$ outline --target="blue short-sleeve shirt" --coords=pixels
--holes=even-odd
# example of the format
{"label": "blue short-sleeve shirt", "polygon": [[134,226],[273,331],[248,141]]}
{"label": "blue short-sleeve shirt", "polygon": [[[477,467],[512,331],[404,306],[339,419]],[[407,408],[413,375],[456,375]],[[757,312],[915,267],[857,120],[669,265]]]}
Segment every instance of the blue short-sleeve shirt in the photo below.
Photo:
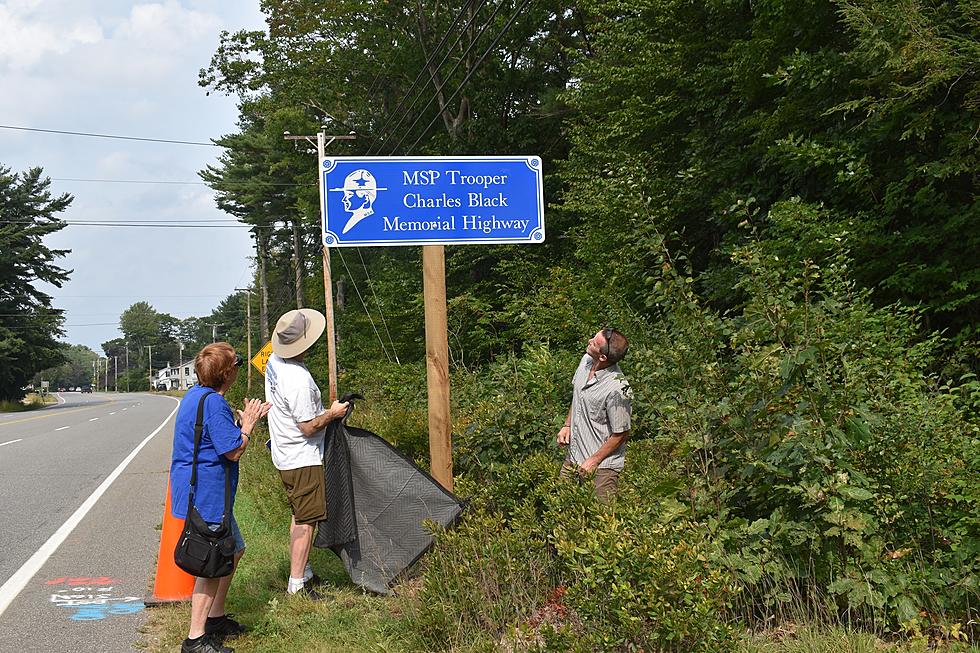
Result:
{"label": "blue short-sleeve shirt", "polygon": [[185,519],[186,515],[194,445],[194,429],[199,401],[204,394],[210,392],[206,399],[203,417],[203,430],[197,465],[197,485],[194,502],[202,518],[208,522],[218,522],[222,519],[224,508],[225,474],[230,474],[233,504],[239,477],[239,464],[228,459],[223,455],[238,448],[243,444],[240,428],[235,424],[231,408],[224,397],[211,389],[196,385],[187,391],[180,404],[176,418],[170,475],[171,495],[171,511],[174,517]]}

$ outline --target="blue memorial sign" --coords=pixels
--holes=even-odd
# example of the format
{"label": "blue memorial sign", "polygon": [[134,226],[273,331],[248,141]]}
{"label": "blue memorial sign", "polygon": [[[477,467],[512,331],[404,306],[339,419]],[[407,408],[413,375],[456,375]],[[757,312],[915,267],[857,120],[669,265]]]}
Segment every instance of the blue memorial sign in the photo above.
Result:
{"label": "blue memorial sign", "polygon": [[545,239],[542,163],[538,156],[500,156],[495,157],[326,157],[321,162],[323,244],[328,247],[502,243],[542,243]]}

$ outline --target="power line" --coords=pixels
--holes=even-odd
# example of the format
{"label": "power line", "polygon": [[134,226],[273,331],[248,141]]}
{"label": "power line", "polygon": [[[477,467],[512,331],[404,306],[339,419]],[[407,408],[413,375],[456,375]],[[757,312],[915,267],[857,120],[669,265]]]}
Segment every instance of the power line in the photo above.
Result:
{"label": "power line", "polygon": [[144,180],[130,180],[75,178],[51,178],[51,181],[67,182],[103,183],[126,184],[145,184],[168,185],[203,185],[211,187],[220,186],[280,186],[284,187],[313,186],[317,184],[313,183],[283,182],[248,182],[244,181],[240,182],[222,181],[212,183],[201,181]]}
{"label": "power line", "polygon": [[[111,323],[98,323],[76,324],[71,324],[57,325],[56,328],[60,329],[80,327],[105,326],[119,326],[119,322],[113,322]],[[0,329],[9,330],[36,330],[37,326],[26,326],[0,326]]]}
{"label": "power line", "polygon": [[[466,50],[460,57],[450,71],[445,77],[443,83],[439,85],[424,107],[420,110],[415,119],[389,154],[393,154],[405,140],[446,86],[449,80],[466,59],[479,41],[483,34],[491,24],[504,5],[503,1],[501,0],[495,8],[488,20],[484,23]],[[442,114],[440,110],[435,116],[432,123]],[[446,102],[447,107],[452,98]],[[473,70],[480,65],[478,63]],[[496,39],[492,46],[496,44]]]}
{"label": "power line", "polygon": [[230,295],[214,294],[216,295],[155,295],[147,299],[145,296],[121,295],[61,295],[60,298],[110,298],[139,299],[145,301],[166,298],[205,298],[226,297]]}
{"label": "power line", "polygon": [[369,287],[374,297],[384,329],[386,332],[396,363],[400,364],[399,358],[384,316],[381,304],[371,279],[368,269],[361,253],[361,248],[355,247],[363,267]]}
{"label": "power line", "polygon": [[[481,56],[468,73],[454,92],[446,102],[447,105],[453,101],[480,67],[490,53],[497,45],[501,39],[510,29],[518,16],[520,15],[530,2],[530,0],[523,0],[522,4],[516,8],[513,14],[497,36]],[[428,132],[439,117],[437,113],[413,144],[407,149],[412,150],[418,145]],[[395,149],[401,144],[400,140]],[[474,42],[479,39],[479,34]]]}
{"label": "power line", "polygon": [[337,251],[343,264],[349,275],[352,284],[373,329],[381,345],[383,351],[390,364],[392,359],[388,352],[387,348],[375,325],[374,321],[359,290],[355,280],[342,254],[342,248],[337,248]]}
{"label": "power line", "polygon": [[[466,11],[476,0],[467,0],[460,10],[453,22],[443,35],[439,43],[434,49],[410,87],[394,110],[390,112],[389,117],[378,131],[379,137],[377,143],[379,152],[383,145],[387,128],[396,115],[400,118],[393,129],[397,129],[406,115],[414,106],[424,93],[423,89],[404,113],[400,113],[401,108],[410,95],[412,95],[416,87],[431,65],[439,51],[443,47],[451,32],[455,28]],[[437,72],[444,65],[449,55],[458,43],[462,36],[472,23],[479,9],[475,12],[457,38],[456,42],[447,50],[442,60],[436,68]],[[371,155],[372,145],[367,154]],[[481,6],[487,0],[481,0]]]}
{"label": "power line", "polygon": [[[82,218],[75,221],[62,219],[58,221],[69,223],[89,222],[110,223],[155,224],[159,223],[168,224],[191,224],[214,223],[233,223],[244,224],[237,218],[213,218],[191,219],[183,219],[173,220],[165,218],[150,218],[145,220],[129,219],[113,220],[101,218]],[[0,219],[0,224],[8,223],[11,224],[33,224],[37,221],[24,219],[18,220],[4,220]]]}
{"label": "power line", "polygon": [[[233,224],[205,224],[185,222],[162,222],[148,221],[126,222],[102,221],[60,221],[63,226],[90,227],[146,228],[154,229],[159,228],[175,228],[179,229],[198,228],[230,228],[263,229],[275,229],[275,225],[252,225],[237,222]],[[11,225],[32,225],[37,223],[30,221],[0,220],[0,225],[6,224]]]}
{"label": "power line", "polygon": [[0,129],[48,133],[79,136],[98,138],[125,140],[148,142],[202,146],[225,147],[225,146],[210,142],[200,142],[127,136],[80,132],[26,127],[20,126],[0,125]]}

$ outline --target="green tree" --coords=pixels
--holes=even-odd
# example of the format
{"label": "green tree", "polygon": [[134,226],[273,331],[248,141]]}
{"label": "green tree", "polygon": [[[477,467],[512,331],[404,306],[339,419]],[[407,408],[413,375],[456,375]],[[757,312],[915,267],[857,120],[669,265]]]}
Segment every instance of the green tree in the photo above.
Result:
{"label": "green tree", "polygon": [[[224,33],[210,66],[201,72],[201,85],[239,97],[241,131],[220,140],[228,148],[219,163],[201,174],[219,194],[218,205],[254,227],[257,250],[260,324],[292,306],[276,299],[288,291],[319,304],[322,300],[319,264],[301,270],[296,259],[319,262],[319,209],[311,148],[305,142],[285,143],[282,133],[311,134],[323,126],[331,133],[357,132],[357,140],[332,143],[332,154],[464,154],[537,153],[545,159],[547,201],[553,201],[561,187],[552,164],[568,154],[561,126],[568,109],[558,97],[571,80],[571,66],[588,46],[585,17],[572,2],[535,3],[518,13],[518,3],[422,3],[408,7],[386,3],[324,3],[278,0],[263,4],[269,30]],[[565,214],[549,219],[549,244],[533,247],[455,248],[449,252],[447,267],[457,362],[477,361],[514,345],[516,316],[505,308],[510,299],[527,296],[550,262],[567,254]],[[419,252],[406,247],[389,250],[369,249],[353,257],[361,266],[336,253],[332,262],[335,279],[345,278],[352,303],[341,319],[344,333],[371,333],[383,310],[397,327],[391,338],[402,355],[419,358],[422,326]],[[376,338],[348,338],[352,357],[385,357]],[[311,278],[304,289],[283,272],[287,268]],[[355,290],[379,299],[363,311]],[[368,275],[379,282],[368,292]]]}
{"label": "green tree", "polygon": [[55,215],[68,208],[72,200],[69,194],[53,195],[50,190],[50,179],[42,176],[42,168],[32,168],[22,173],[13,173],[10,168],[0,166],[0,299],[0,400],[16,400],[23,396],[22,388],[38,371],[56,366],[65,360],[64,348],[55,339],[62,334],[63,312],[52,307],[50,296],[37,288],[35,284],[40,281],[59,287],[67,280],[70,272],[56,265],[55,261],[67,254],[68,250],[51,249],[44,242],[44,237],[62,229],[66,224]]}
{"label": "green tree", "polygon": [[42,380],[49,380],[52,388],[66,387],[74,387],[91,384],[93,375],[93,362],[98,358],[98,354],[84,345],[64,345],[65,362],[56,367],[45,370],[35,376],[35,382]]}
{"label": "green tree", "polygon": [[[857,278],[883,303],[898,300],[927,307],[926,328],[951,328],[965,337],[973,333],[980,309],[977,218],[977,125],[980,114],[980,78],[975,4],[967,2],[794,0],[782,3],[750,4],[711,1],[694,5],[672,0],[601,0],[581,5],[590,18],[592,55],[581,61],[567,99],[577,112],[568,123],[573,152],[563,174],[569,189],[559,210],[572,213],[588,226],[578,243],[581,259],[610,278],[637,309],[644,310],[656,252],[650,245],[654,225],[690,256],[692,270],[719,306],[731,306],[742,299],[732,291],[738,276],[725,250],[743,242],[748,231],[739,224],[769,230],[768,211],[778,202],[795,198],[831,209],[821,212],[822,233],[840,232],[855,249]],[[798,257],[817,256],[813,240],[786,244]]]}

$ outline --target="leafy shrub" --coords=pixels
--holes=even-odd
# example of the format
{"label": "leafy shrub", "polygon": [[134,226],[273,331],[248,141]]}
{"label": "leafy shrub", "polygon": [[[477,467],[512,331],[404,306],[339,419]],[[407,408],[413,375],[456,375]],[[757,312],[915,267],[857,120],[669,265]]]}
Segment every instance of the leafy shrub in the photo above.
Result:
{"label": "leafy shrub", "polygon": [[648,649],[668,651],[723,650],[731,634],[724,620],[732,588],[721,571],[709,569],[702,539],[696,532],[663,523],[661,506],[642,502],[630,489],[615,511],[595,501],[589,486],[557,478],[558,461],[546,454],[538,454],[496,469],[493,483],[463,481],[456,490],[471,498],[471,507],[456,530],[439,534],[436,547],[425,562],[423,587],[408,618],[412,631],[423,634],[423,644],[433,650],[456,646],[477,632],[486,632],[494,642],[511,630],[535,622],[531,614],[560,595],[567,620],[541,632],[543,645],[550,650],[604,651]]}
{"label": "leafy shrub", "polygon": [[[647,399],[662,445],[680,455],[687,479],[675,496],[690,518],[708,527],[716,539],[716,561],[736,571],[750,594],[748,616],[762,616],[785,602],[827,593],[850,618],[870,624],[910,627],[939,613],[953,613],[968,620],[968,606],[976,603],[977,504],[969,506],[961,500],[975,497],[976,461],[979,455],[975,428],[965,422],[950,396],[928,375],[938,338],[919,339],[916,312],[895,306],[875,308],[866,293],[849,281],[847,252],[832,245],[845,239],[829,235],[825,239],[833,252],[821,266],[809,261],[780,261],[772,242],[752,241],[732,252],[743,273],[737,287],[745,302],[738,311],[721,315],[703,307],[691,287],[666,259],[654,288],[666,310],[661,329],[653,331],[648,356],[638,361],[649,378]],[[789,235],[820,213],[812,208],[788,202],[774,208],[766,218]]]}
{"label": "leafy shrub", "polygon": [[526,346],[522,356],[512,355],[500,357],[479,374],[460,369],[453,378],[453,391],[459,417],[457,421],[456,455],[461,470],[481,474],[487,473],[494,467],[508,464],[518,458],[540,451],[550,451],[556,460],[561,458],[554,438],[563,421],[571,399],[571,376],[582,354],[553,350],[544,344]]}

